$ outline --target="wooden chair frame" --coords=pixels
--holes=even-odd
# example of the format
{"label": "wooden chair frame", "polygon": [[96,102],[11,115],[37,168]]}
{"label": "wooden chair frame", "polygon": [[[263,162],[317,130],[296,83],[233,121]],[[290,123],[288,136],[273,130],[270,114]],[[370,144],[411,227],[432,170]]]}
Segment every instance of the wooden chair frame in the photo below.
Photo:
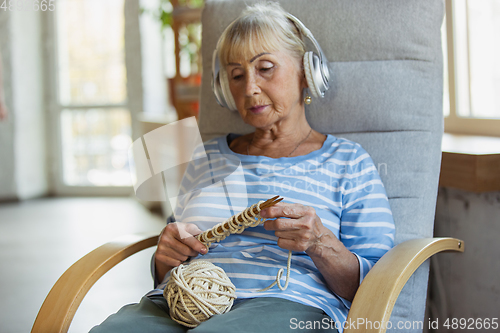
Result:
{"label": "wooden chair frame", "polygon": [[[74,264],[60,277],[47,296],[39,312],[32,329],[31,333],[46,333],[67,332],[74,316],[81,302],[94,283],[110,269],[126,258],[144,249],[158,245],[158,234],[138,234],[124,236],[101,246],[89,253]],[[364,279],[359,288],[352,303],[347,322],[358,322],[358,318],[372,322],[385,323],[389,321],[394,305],[400,292],[410,277],[420,265],[434,254],[445,251],[464,252],[464,242],[454,238],[422,238],[406,241],[396,246],[387,253],[377,262]],[[380,325],[377,329],[373,327],[363,328],[346,327],[344,333],[356,332],[381,333],[386,331],[385,325]]]}

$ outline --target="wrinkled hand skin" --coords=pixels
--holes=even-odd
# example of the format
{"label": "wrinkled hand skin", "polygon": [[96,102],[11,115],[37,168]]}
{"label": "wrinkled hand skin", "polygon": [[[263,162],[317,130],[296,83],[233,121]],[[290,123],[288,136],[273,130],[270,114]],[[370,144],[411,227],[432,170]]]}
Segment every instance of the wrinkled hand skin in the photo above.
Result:
{"label": "wrinkled hand skin", "polygon": [[205,254],[207,250],[204,244],[194,237],[202,232],[196,225],[189,223],[183,223],[175,222],[167,225],[162,231],[159,237],[158,245],[155,254],[155,261],[156,275],[160,281],[161,281],[168,272],[173,268],[178,266],[190,257],[196,256],[199,254]]}
{"label": "wrinkled hand skin", "polygon": [[348,250],[332,231],[325,227],[313,207],[281,202],[273,206],[262,210],[260,214],[263,218],[275,220],[267,220],[264,224],[265,230],[273,230],[278,238],[278,246],[283,249],[307,253],[311,258],[333,292],[351,302],[359,285],[359,263],[355,255]]}
{"label": "wrinkled hand skin", "polygon": [[331,233],[328,229],[324,227],[320,219],[317,215],[314,208],[298,204],[279,203],[276,205],[261,211],[261,216],[267,218],[277,218],[273,220],[269,220],[264,223],[265,230],[274,230],[276,235],[279,239],[278,244],[281,248],[294,251],[306,251],[310,255],[319,250],[321,244],[321,240],[326,234]]}

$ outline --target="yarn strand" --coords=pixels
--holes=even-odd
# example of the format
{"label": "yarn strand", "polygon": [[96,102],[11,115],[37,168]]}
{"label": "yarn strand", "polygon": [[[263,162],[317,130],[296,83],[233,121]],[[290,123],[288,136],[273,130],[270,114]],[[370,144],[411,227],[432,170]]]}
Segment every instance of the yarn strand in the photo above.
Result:
{"label": "yarn strand", "polygon": [[256,291],[260,292],[264,292],[270,289],[277,284],[279,288],[279,289],[283,291],[287,289],[289,281],[290,272],[291,260],[292,252],[293,251],[289,250],[287,262],[287,270],[285,284],[286,285],[282,286],[280,280],[283,275],[284,269],[280,268],[277,274],[276,280],[269,286],[265,288]]}

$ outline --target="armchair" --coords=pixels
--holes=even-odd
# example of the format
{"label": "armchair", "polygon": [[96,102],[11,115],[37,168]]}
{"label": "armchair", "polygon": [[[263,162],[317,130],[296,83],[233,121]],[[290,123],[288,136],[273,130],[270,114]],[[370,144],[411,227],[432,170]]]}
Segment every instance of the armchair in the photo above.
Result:
{"label": "armchair", "polygon": [[[352,304],[348,319],[355,322],[359,319],[378,323],[390,321],[393,325],[389,332],[397,332],[396,322],[424,321],[424,315],[429,265],[426,259],[440,251],[464,251],[463,241],[450,238],[432,238],[434,217],[441,158],[443,73],[440,29],[444,11],[444,1],[428,0],[401,1],[397,0],[281,0],[282,6],[301,20],[313,33],[329,60],[333,80],[331,89],[323,100],[315,100],[306,110],[311,126],[322,133],[329,133],[358,142],[370,153],[385,185],[396,224],[396,247],[387,253],[372,269],[363,281]],[[90,253],[72,266],[57,282],[47,297],[34,324],[32,332],[66,332],[79,304],[94,282],[119,261],[144,248],[156,245],[157,235],[131,236],[106,244]],[[227,0],[207,0],[202,16],[203,32],[202,39],[203,73],[211,73],[212,53],[220,33],[239,13],[249,1]],[[204,75],[202,80],[199,127],[204,140],[230,132],[247,133],[252,130],[241,121],[238,115],[218,106],[211,91],[210,75]],[[377,328],[373,325],[372,329],[348,327],[343,332],[386,332],[384,325]],[[412,327],[404,332],[420,332],[423,327]]]}

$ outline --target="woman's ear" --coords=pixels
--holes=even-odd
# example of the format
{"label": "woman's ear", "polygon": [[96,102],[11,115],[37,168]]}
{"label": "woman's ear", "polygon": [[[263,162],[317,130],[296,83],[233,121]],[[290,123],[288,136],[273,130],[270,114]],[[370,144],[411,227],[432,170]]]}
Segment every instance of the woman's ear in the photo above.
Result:
{"label": "woman's ear", "polygon": [[299,75],[299,79],[301,84],[301,88],[305,89],[308,88],[309,88],[307,81],[303,59],[300,59]]}
{"label": "woman's ear", "polygon": [[301,81],[301,87],[304,89],[309,88],[309,87],[306,76],[304,70],[302,70]]}

